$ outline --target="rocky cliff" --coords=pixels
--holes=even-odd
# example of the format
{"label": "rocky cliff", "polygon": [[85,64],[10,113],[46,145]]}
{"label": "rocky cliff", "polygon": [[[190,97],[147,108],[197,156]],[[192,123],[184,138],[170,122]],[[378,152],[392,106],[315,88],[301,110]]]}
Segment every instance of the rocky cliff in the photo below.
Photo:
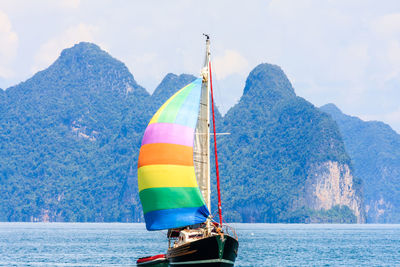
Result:
{"label": "rocky cliff", "polygon": [[357,219],[357,223],[365,223],[364,209],[362,205],[362,200],[361,191],[358,185],[355,185],[352,173],[348,165],[334,161],[327,161],[322,163],[313,165],[309,170],[305,186],[305,193],[306,205],[313,210],[328,210],[338,205],[341,206],[347,206],[352,210]]}
{"label": "rocky cliff", "polygon": [[[232,134],[228,137],[221,138],[220,146],[221,174],[226,178],[223,199],[229,206],[226,212],[231,219],[246,222],[260,221],[273,222],[365,222],[360,181],[354,177],[351,168],[351,161],[346,151],[337,125],[330,117],[305,100],[295,95],[294,89],[281,69],[277,66],[266,64],[260,64],[249,75],[243,95],[238,104],[230,109],[224,118],[224,131]],[[239,192],[252,192],[247,195]]]}
{"label": "rocky cliff", "polygon": [[320,109],[330,114],[337,123],[340,129],[347,150],[352,159],[355,175],[363,180],[363,185],[367,222],[376,223],[400,223],[400,135],[393,130],[389,125],[376,121],[364,121],[356,117],[347,115],[343,113],[333,104],[327,104]]}

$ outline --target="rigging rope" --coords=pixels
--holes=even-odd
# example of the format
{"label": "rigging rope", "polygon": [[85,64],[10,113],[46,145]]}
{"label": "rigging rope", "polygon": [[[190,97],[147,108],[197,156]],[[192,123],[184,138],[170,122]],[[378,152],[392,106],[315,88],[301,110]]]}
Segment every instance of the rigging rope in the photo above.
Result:
{"label": "rigging rope", "polygon": [[218,209],[220,225],[222,226],[222,213],[221,198],[220,187],[219,168],[218,164],[217,147],[216,138],[215,121],[214,106],[213,91],[212,82],[211,65],[211,61],[209,61],[209,73],[211,97],[212,112],[213,126],[214,145],[215,155],[216,177],[217,179],[218,203]]}

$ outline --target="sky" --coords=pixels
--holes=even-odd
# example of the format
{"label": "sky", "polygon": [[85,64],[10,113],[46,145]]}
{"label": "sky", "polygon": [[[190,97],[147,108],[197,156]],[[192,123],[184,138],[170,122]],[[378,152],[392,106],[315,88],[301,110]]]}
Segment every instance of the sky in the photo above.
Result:
{"label": "sky", "polygon": [[62,50],[82,41],[94,42],[114,57],[124,62],[134,76],[136,81],[151,93],[167,73],[198,75],[204,59],[204,38],[201,33],[208,33],[211,37],[211,48],[217,106],[225,113],[241,97],[248,73],[261,62],[279,65],[284,71],[293,85],[297,94],[317,106],[334,102],[344,113],[368,120],[380,120],[388,124],[400,134],[400,0],[263,0],[235,1],[149,0],[145,1],[125,0],[0,0],[0,88],[5,89],[29,78],[38,71],[46,68],[56,60]]}

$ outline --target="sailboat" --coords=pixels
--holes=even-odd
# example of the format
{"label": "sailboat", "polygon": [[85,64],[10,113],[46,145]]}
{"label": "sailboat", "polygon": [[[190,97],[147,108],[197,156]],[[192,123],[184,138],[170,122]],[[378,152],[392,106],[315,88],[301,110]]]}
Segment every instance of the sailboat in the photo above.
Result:
{"label": "sailboat", "polygon": [[[216,137],[210,51],[210,37],[206,35],[206,51],[205,62],[199,78],[178,91],[163,104],[150,120],[143,137],[138,159],[138,180],[139,194],[148,231],[168,230],[168,249],[166,254],[140,258],[137,262],[137,266],[233,266],[237,256],[239,243],[235,230],[224,223],[222,219],[221,196],[220,192]],[[219,222],[216,222],[211,214],[210,161],[210,98],[211,102],[217,183]]]}

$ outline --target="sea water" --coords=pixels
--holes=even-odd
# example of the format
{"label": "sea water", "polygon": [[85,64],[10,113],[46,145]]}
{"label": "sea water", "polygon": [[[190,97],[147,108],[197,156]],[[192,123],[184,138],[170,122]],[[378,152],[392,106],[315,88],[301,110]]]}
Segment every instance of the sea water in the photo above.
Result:
{"label": "sea water", "polygon": [[[239,253],[235,266],[400,266],[400,225],[349,225],[283,224],[235,224],[239,238]],[[165,253],[167,245],[166,232],[146,232],[144,224],[113,223],[0,223],[0,266],[134,266],[137,258],[150,255]]]}

